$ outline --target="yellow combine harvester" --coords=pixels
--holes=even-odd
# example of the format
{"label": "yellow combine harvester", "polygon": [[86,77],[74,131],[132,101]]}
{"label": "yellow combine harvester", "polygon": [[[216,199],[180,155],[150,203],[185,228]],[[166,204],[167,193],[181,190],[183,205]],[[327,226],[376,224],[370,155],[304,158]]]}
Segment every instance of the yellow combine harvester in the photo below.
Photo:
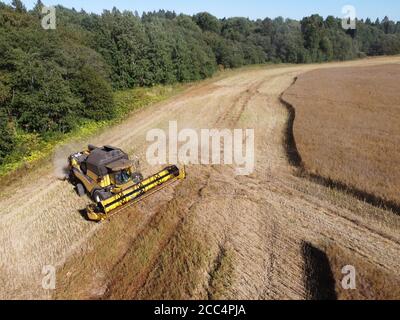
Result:
{"label": "yellow combine harvester", "polygon": [[78,195],[82,197],[86,194],[89,194],[94,203],[87,208],[87,215],[89,220],[96,221],[101,221],[106,219],[109,213],[122,206],[135,203],[178,180],[185,178],[185,170],[174,166],[168,167],[156,174],[145,179],[139,171],[139,162],[130,160],[127,154],[118,148],[107,146],[100,148],[89,146],[87,150],[74,154],[69,157],[69,181],[75,185]]}

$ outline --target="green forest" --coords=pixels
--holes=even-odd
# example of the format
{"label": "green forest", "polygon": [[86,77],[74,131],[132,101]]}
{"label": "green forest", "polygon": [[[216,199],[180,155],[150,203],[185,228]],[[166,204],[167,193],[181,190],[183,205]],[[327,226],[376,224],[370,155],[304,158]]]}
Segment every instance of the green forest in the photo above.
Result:
{"label": "green forest", "polygon": [[56,30],[45,30],[41,24],[43,3],[39,0],[33,10],[27,10],[21,0],[13,0],[11,5],[0,2],[0,164],[4,163],[21,143],[21,137],[33,137],[46,140],[58,135],[70,132],[87,121],[102,121],[114,118],[117,112],[114,97],[115,91],[133,88],[195,81],[212,76],[218,70],[254,64],[273,63],[305,63],[352,59],[380,55],[400,54],[400,22],[394,22],[387,17],[373,21],[369,19],[357,21],[357,31],[346,31],[341,26],[341,19],[330,16],[325,19],[316,14],[299,21],[281,18],[252,21],[246,18],[231,18],[219,19],[208,13],[200,13],[192,16],[166,11],[144,13],[140,16],[137,12],[121,11],[115,8],[100,15],[56,6]]}

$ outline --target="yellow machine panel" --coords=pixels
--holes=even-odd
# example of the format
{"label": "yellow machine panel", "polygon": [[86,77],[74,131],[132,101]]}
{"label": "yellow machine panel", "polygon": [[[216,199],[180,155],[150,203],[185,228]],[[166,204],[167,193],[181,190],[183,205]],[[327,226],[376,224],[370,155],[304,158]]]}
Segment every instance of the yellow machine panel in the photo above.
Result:
{"label": "yellow machine panel", "polygon": [[171,166],[160,172],[125,190],[111,198],[101,202],[96,206],[92,205],[87,208],[88,218],[93,221],[101,221],[106,219],[108,214],[116,209],[125,205],[135,203],[141,200],[146,196],[148,196],[178,180],[185,179],[186,175],[185,169],[180,170],[175,166]]}

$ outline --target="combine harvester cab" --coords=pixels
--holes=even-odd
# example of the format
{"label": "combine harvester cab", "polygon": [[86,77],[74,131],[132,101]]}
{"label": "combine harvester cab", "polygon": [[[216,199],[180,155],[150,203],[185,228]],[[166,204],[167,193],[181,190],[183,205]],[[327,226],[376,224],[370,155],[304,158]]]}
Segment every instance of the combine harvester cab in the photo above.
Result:
{"label": "combine harvester cab", "polygon": [[176,166],[171,166],[145,179],[139,171],[139,162],[130,160],[127,154],[120,149],[109,146],[98,148],[90,145],[87,150],[74,154],[69,157],[69,181],[75,185],[78,195],[82,196],[89,194],[94,203],[87,207],[87,216],[89,220],[98,222],[104,220],[111,214],[116,213],[116,209],[125,207],[136,203],[173,183],[178,180],[183,180],[186,176],[185,169],[180,169]]}

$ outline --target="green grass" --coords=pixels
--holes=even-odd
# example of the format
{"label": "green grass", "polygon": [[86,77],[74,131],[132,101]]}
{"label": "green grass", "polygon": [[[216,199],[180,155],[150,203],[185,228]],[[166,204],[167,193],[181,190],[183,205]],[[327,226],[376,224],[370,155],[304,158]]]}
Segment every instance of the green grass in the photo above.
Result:
{"label": "green grass", "polygon": [[113,120],[99,121],[83,120],[75,129],[68,133],[54,133],[43,136],[33,133],[26,133],[21,130],[17,130],[16,145],[15,150],[8,156],[0,167],[0,177],[3,177],[17,170],[30,167],[39,161],[47,158],[54,150],[59,145],[70,142],[70,141],[92,136],[96,134],[101,130],[105,128],[116,124],[124,120],[130,114],[138,110],[164,100],[182,91],[188,85],[180,84],[174,84],[176,85],[156,86],[149,88],[137,88],[115,92],[114,97],[116,109],[116,116]]}

